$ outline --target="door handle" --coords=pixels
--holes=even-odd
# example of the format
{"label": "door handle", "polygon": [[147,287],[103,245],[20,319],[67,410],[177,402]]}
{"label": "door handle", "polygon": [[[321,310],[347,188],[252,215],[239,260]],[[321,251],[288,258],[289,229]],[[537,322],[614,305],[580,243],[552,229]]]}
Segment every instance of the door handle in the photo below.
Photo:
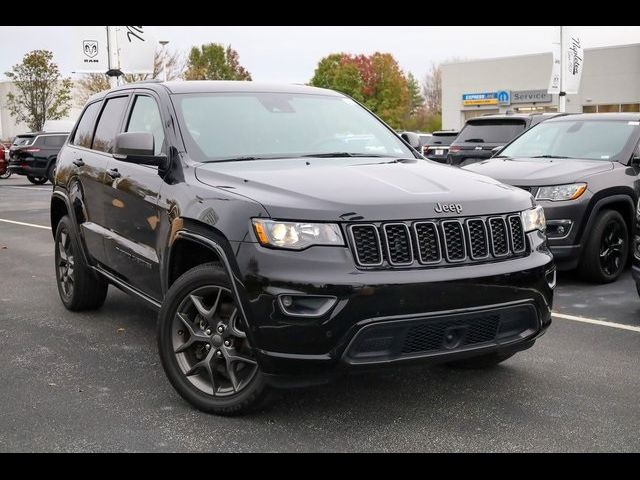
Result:
{"label": "door handle", "polygon": [[121,175],[118,171],[118,170],[114,168],[115,169],[110,169],[106,172],[111,178],[115,179],[121,177]]}
{"label": "door handle", "polygon": [[85,164],[85,163],[80,157],[72,162],[75,166],[80,167],[84,166]]}

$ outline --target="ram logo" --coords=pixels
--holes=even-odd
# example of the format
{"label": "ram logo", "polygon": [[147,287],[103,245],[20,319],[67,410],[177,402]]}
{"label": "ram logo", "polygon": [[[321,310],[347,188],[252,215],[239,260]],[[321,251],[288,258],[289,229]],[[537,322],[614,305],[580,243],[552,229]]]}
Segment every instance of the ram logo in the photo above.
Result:
{"label": "ram logo", "polygon": [[98,53],[98,42],[93,40],[86,40],[84,41],[83,42],[83,51],[86,56],[90,58],[94,58]]}

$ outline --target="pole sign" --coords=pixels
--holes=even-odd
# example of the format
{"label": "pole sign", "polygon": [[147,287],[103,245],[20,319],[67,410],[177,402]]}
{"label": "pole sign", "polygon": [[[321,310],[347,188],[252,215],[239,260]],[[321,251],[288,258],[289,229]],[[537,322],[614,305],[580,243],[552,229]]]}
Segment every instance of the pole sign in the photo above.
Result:
{"label": "pole sign", "polygon": [[541,90],[531,90],[511,91],[511,104],[534,103],[548,103],[552,102],[552,95],[547,92],[547,90],[539,89]]}
{"label": "pole sign", "polygon": [[107,35],[106,27],[102,26],[76,26],[74,30],[74,41],[72,50],[75,67],[74,71],[80,73],[105,73],[109,68],[108,56]]}
{"label": "pole sign", "polygon": [[141,26],[120,26],[116,28],[116,36],[120,62],[120,70],[125,73],[143,73],[150,74],[154,72],[154,55],[157,42],[151,37],[147,31],[147,27]]}
{"label": "pole sign", "polygon": [[580,36],[574,27],[564,27],[563,32],[562,46],[564,69],[562,75],[562,80],[563,86],[562,90],[568,94],[577,94],[579,89],[583,68],[584,54]]}

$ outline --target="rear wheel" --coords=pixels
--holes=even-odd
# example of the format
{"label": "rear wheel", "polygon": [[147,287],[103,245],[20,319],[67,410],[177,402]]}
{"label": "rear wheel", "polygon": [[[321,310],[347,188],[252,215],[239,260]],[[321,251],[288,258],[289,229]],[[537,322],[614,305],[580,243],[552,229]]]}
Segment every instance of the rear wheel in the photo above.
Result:
{"label": "rear wheel", "polygon": [[47,177],[48,181],[52,184],[54,184],[55,178],[56,161],[53,161],[47,170]]}
{"label": "rear wheel", "polygon": [[236,304],[229,279],[224,270],[218,264],[204,264],[188,271],[177,280],[168,291],[159,316],[158,331],[158,342],[160,357],[168,378],[178,393],[186,400],[200,410],[221,415],[236,415],[262,407],[271,399],[271,392],[260,370],[245,332],[240,310]]}
{"label": "rear wheel", "polygon": [[46,183],[47,179],[47,177],[43,177],[37,176],[27,175],[27,178],[32,184],[39,185]]}
{"label": "rear wheel", "polygon": [[479,369],[490,368],[512,357],[516,353],[500,353],[497,352],[488,354],[457,361],[447,363],[446,365],[451,367],[465,369]]}
{"label": "rear wheel", "polygon": [[108,288],[108,284],[104,279],[99,277],[85,264],[80,251],[79,242],[73,230],[71,221],[68,216],[64,216],[57,225],[55,240],[55,259],[57,286],[62,302],[67,309],[74,311],[96,309],[102,306],[105,300]]}
{"label": "rear wheel", "polygon": [[12,172],[7,169],[4,173],[0,174],[0,179],[8,179],[12,174]]}
{"label": "rear wheel", "polygon": [[608,210],[599,215],[592,230],[589,234],[579,269],[582,275],[589,280],[599,283],[608,283],[617,280],[623,271],[628,257],[629,249],[628,229],[623,217],[618,211]]}

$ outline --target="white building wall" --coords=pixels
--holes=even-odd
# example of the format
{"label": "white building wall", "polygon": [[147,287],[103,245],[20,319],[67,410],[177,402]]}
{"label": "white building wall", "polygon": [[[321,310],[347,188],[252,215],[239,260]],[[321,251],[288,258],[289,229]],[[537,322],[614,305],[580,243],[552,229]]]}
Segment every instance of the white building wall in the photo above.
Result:
{"label": "white building wall", "polygon": [[[538,54],[442,64],[442,85],[443,129],[460,129],[464,123],[464,110],[478,110],[495,111],[498,106],[462,106],[462,95],[466,93],[494,92],[501,90],[526,90],[547,89],[551,71],[552,57],[551,53]],[[567,95],[567,112],[580,113],[584,105],[627,103],[640,103],[640,44],[634,44],[585,50],[584,68],[579,95]],[[551,103],[539,103],[539,107],[557,105],[557,95],[554,95]],[[499,108],[501,112],[519,106],[518,104]]]}

